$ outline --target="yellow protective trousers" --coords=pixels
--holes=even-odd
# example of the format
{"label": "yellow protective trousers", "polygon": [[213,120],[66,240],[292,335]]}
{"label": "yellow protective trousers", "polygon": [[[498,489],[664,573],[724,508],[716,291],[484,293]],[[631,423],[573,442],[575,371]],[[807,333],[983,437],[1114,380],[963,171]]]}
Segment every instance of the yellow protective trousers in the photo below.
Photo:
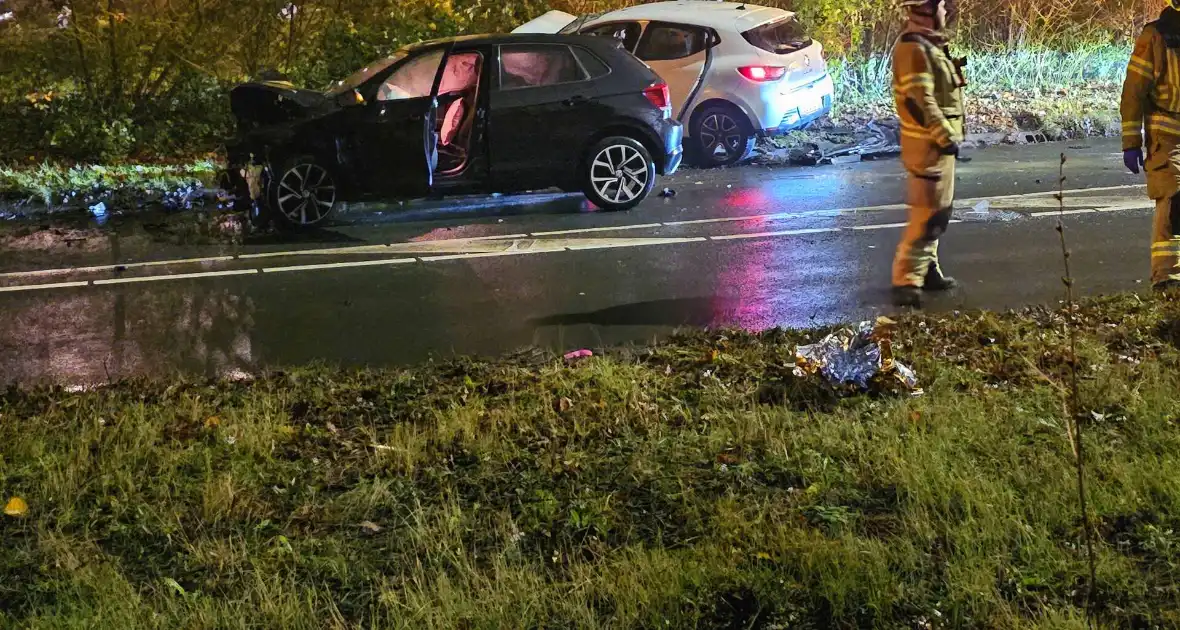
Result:
{"label": "yellow protective trousers", "polygon": [[[942,276],[938,253],[939,238],[945,233],[952,216],[955,187],[955,156],[949,155],[939,157],[931,167],[921,170],[910,168],[907,195],[908,221],[895,255],[892,273],[892,284],[896,287],[912,286],[921,288],[930,272]],[[911,163],[904,154],[905,147],[903,143],[903,162]],[[928,144],[926,150],[934,150]]]}
{"label": "yellow protective trousers", "polygon": [[1154,133],[1149,130],[1145,169],[1149,196],[1156,202],[1151,253],[1151,282],[1156,285],[1171,280],[1180,282],[1180,195],[1180,137],[1168,134]]}

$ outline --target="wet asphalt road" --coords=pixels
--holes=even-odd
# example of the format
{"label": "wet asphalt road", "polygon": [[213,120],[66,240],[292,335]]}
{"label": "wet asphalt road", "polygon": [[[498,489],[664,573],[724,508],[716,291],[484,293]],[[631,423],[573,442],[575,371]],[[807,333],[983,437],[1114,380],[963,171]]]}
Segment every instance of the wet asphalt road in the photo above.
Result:
{"label": "wet asphalt road", "polygon": [[[5,382],[88,384],[126,376],[186,373],[225,375],[317,361],[350,365],[402,365],[455,354],[495,355],[532,345],[564,350],[648,341],[683,326],[798,327],[869,317],[889,312],[889,265],[901,227],[904,175],[896,159],[848,165],[792,169],[752,167],[713,172],[685,171],[661,183],[677,191],[675,198],[654,197],[629,214],[594,213],[580,197],[559,195],[361,208],[342,216],[339,225],[288,241],[258,241],[239,246],[167,247],[125,237],[68,249],[8,251],[0,255],[0,374]],[[959,166],[957,220],[941,245],[944,267],[964,283],[962,290],[930,301],[928,309],[1006,308],[1061,300],[1061,258],[1056,231],[1054,190],[1060,151],[1069,155],[1066,189],[1089,189],[1067,195],[1067,224],[1079,287],[1084,294],[1147,289],[1150,210],[1139,178],[1123,173],[1116,140],[1079,143],[994,148],[973,153],[973,161]]]}

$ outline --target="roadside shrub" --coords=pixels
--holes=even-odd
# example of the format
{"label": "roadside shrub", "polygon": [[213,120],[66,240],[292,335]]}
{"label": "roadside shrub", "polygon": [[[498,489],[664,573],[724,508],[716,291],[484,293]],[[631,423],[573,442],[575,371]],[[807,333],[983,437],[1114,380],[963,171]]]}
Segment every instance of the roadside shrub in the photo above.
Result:
{"label": "roadside shrub", "polygon": [[[611,10],[635,3],[631,0],[305,0],[260,3],[244,2],[183,3],[176,0],[73,0],[65,7],[31,0],[0,0],[0,13],[12,12],[0,25],[0,160],[39,158],[97,161],[157,158],[192,158],[216,148],[230,126],[226,90],[268,68],[280,69],[298,84],[319,89],[366,63],[410,42],[468,33],[503,32],[552,8],[580,14]],[[955,41],[961,48],[995,55],[970,69],[981,85],[993,85],[982,73],[991,72],[999,82],[1035,78],[1038,86],[1052,87],[1054,81],[1101,80],[1123,70],[1125,47],[1144,22],[1157,16],[1164,0],[955,0],[960,19]],[[760,4],[794,10],[826,49],[846,104],[879,97],[887,91],[888,54],[903,23],[895,0],[756,0]],[[1119,52],[1109,56],[1093,54],[1101,49]]]}

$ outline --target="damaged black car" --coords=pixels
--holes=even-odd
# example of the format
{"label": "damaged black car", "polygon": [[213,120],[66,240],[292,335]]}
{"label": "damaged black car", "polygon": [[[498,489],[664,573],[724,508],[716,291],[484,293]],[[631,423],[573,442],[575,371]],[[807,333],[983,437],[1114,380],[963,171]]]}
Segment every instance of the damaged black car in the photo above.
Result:
{"label": "damaged black car", "polygon": [[627,210],[641,203],[652,191],[657,174],[672,174],[682,158],[680,125],[672,119],[668,87],[651,69],[609,39],[584,36],[542,35],[501,35],[454,38],[417,44],[367,66],[323,92],[299,89],[283,81],[270,80],[244,84],[231,91],[231,106],[238,123],[236,137],[227,144],[231,178],[239,189],[247,188],[261,210],[288,226],[309,227],[325,223],[342,202],[499,192],[508,193],[554,188],[583,193],[602,210]]}

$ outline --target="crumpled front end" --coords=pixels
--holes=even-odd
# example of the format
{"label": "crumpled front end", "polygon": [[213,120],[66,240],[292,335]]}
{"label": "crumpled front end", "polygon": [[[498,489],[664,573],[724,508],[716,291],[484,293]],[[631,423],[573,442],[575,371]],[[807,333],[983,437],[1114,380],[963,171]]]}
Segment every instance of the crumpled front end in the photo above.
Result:
{"label": "crumpled front end", "polygon": [[230,94],[231,111],[238,123],[239,134],[246,133],[262,128],[294,122],[325,113],[333,108],[333,101],[322,93],[311,90],[300,89],[285,81],[266,81],[242,84],[232,90]]}
{"label": "crumpled front end", "polygon": [[322,93],[298,88],[286,81],[269,80],[241,84],[230,92],[231,111],[237,122],[236,134],[225,143],[228,166],[226,175],[229,189],[240,202],[259,199],[262,192],[261,176],[268,158],[269,147],[283,144],[285,138],[291,134],[299,122],[331,112],[334,107],[333,101]]}

